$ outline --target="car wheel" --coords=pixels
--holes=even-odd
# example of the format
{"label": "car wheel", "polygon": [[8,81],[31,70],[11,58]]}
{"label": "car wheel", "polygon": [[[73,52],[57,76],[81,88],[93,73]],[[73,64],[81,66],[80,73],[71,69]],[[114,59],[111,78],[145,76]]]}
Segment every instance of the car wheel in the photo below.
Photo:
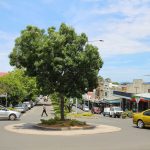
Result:
{"label": "car wheel", "polygon": [[115,118],[116,118],[115,114],[113,114],[112,117]]}
{"label": "car wheel", "polygon": [[9,117],[10,120],[15,120],[16,118],[17,117],[13,114],[12,113]]}
{"label": "car wheel", "polygon": [[141,128],[141,130],[144,126],[144,122],[142,120],[138,120],[137,124],[138,128]]}
{"label": "car wheel", "polygon": [[120,118],[120,115],[118,115],[118,118]]}

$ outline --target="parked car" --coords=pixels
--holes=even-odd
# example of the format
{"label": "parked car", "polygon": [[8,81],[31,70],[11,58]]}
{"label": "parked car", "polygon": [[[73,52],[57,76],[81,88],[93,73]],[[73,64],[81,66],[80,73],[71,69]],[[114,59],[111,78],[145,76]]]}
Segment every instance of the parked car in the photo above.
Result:
{"label": "parked car", "polygon": [[97,114],[101,114],[102,110],[102,108],[99,102],[93,102],[91,105],[91,113]]}
{"label": "parked car", "polygon": [[112,107],[110,108],[110,112],[109,116],[114,118],[118,117],[119,119],[121,116],[123,111],[122,111],[121,107]]}
{"label": "parked car", "polygon": [[104,116],[108,115],[109,117],[110,113],[110,107],[105,107],[103,112],[103,116]]}
{"label": "parked car", "polygon": [[28,109],[31,109],[31,103],[29,101],[26,101],[22,103],[27,105]]}
{"label": "parked car", "polygon": [[83,108],[82,104],[78,103],[77,106],[80,110],[81,109]]}
{"label": "parked car", "polygon": [[89,107],[87,105],[83,105],[83,111],[89,111]]}
{"label": "parked car", "polygon": [[14,109],[22,113],[26,112],[28,109],[27,105],[25,104],[17,104],[19,105],[15,105]]}
{"label": "parked car", "polygon": [[19,119],[21,115],[21,113],[16,111],[9,110],[3,106],[1,104],[0,107],[0,119],[7,119],[12,120]]}
{"label": "parked car", "polygon": [[22,106],[25,107],[26,111],[30,110],[29,109],[27,105],[28,104],[22,103]]}
{"label": "parked car", "polygon": [[137,125],[138,128],[150,127],[150,109],[146,110],[140,113],[135,113],[133,116],[133,123]]}
{"label": "parked car", "polygon": [[95,114],[100,114],[101,112],[101,111],[100,107],[93,106],[91,109],[91,112]]}

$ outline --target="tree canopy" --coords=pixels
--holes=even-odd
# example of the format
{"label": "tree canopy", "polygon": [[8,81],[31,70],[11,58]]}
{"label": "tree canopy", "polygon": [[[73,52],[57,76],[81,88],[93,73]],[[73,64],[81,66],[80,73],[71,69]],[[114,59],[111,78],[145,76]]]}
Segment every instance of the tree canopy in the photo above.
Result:
{"label": "tree canopy", "polygon": [[26,98],[28,98],[28,100],[34,100],[36,95],[37,95],[38,90],[36,86],[36,79],[33,77],[27,77],[24,72],[23,70],[18,69],[8,73],[7,75],[0,77],[0,94],[4,94],[7,93],[8,97],[9,104],[10,103],[15,103],[23,101]]}
{"label": "tree canopy", "polygon": [[73,28],[62,23],[58,31],[53,27],[48,28],[47,32],[44,30],[34,26],[28,26],[22,31],[20,36],[16,39],[15,43],[15,47],[10,55],[10,64],[19,68],[25,68],[26,72],[29,76],[36,76],[37,82],[39,86],[43,91],[43,93],[48,94],[55,92],[57,92],[68,97],[81,97],[82,94],[85,93],[85,89],[91,90],[97,86],[98,82],[98,73],[103,63],[98,51],[98,48],[92,45],[87,43],[88,39],[85,33],[77,34]]}

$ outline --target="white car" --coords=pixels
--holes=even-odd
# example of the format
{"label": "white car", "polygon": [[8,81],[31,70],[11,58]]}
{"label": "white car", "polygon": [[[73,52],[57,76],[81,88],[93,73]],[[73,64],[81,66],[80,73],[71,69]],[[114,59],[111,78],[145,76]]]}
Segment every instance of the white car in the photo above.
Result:
{"label": "white car", "polygon": [[7,119],[12,120],[19,119],[21,115],[21,113],[16,111],[9,110],[6,108],[0,105],[0,119]]}
{"label": "white car", "polygon": [[112,107],[110,108],[110,112],[109,116],[114,118],[118,117],[119,119],[121,115],[123,111],[122,111],[121,107]]}
{"label": "white car", "polygon": [[83,111],[89,111],[89,107],[87,105],[83,105]]}

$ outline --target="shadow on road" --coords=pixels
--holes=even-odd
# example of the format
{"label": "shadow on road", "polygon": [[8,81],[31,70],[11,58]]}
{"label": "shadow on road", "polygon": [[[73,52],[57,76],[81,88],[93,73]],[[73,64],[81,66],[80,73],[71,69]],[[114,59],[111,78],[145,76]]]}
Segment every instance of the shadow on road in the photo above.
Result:
{"label": "shadow on road", "polygon": [[150,127],[145,127],[141,129],[136,126],[132,126],[132,127],[140,130],[145,130],[143,129],[147,130],[150,130]]}

